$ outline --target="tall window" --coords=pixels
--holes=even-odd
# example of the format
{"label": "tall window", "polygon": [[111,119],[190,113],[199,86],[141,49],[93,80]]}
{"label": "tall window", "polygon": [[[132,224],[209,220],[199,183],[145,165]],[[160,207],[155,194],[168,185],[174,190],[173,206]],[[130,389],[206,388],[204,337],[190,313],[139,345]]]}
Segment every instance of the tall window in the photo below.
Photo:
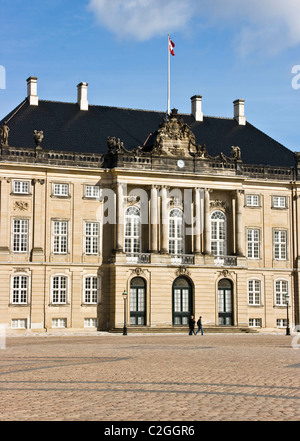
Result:
{"label": "tall window", "polygon": [[98,295],[98,278],[95,276],[89,276],[84,278],[84,303],[92,304],[96,304],[97,303]]}
{"label": "tall window", "polygon": [[66,221],[54,221],[53,224],[53,252],[56,254],[65,254],[67,253],[68,233],[68,222]]}
{"label": "tall window", "polygon": [[252,258],[257,259],[260,257],[260,246],[259,248],[260,242],[260,237],[259,230],[257,229],[248,229],[247,232],[247,252],[248,258]]}
{"label": "tall window", "polygon": [[248,301],[249,305],[260,305],[261,303],[261,281],[259,280],[249,280],[248,283]]}
{"label": "tall window", "polygon": [[124,250],[125,248],[125,253],[140,253],[141,247],[141,227],[140,210],[136,207],[129,207],[125,212],[125,245]]}
{"label": "tall window", "polygon": [[52,303],[55,304],[65,304],[67,301],[67,277],[65,276],[56,276],[52,277]]}
{"label": "tall window", "polygon": [[28,277],[24,275],[17,275],[19,276],[14,276],[12,279],[12,304],[27,304],[28,300]]}
{"label": "tall window", "polygon": [[287,232],[283,230],[275,230],[274,233],[274,258],[277,260],[286,260],[287,258]]}
{"label": "tall window", "polygon": [[184,235],[183,216],[183,212],[179,209],[175,208],[170,211],[169,216],[169,253],[175,255],[184,253]]}
{"label": "tall window", "polygon": [[15,219],[13,222],[13,251],[16,252],[27,252],[28,250],[28,245],[29,221],[26,219]]}
{"label": "tall window", "polygon": [[211,253],[216,256],[222,256],[226,255],[226,217],[224,213],[220,211],[214,211],[211,216]]}
{"label": "tall window", "polygon": [[85,225],[85,252],[86,254],[90,254],[97,255],[99,252],[99,223],[91,222],[86,222]]}
{"label": "tall window", "polygon": [[276,306],[282,306],[286,305],[286,296],[288,293],[288,282],[283,280],[280,280],[275,282],[275,302]]}

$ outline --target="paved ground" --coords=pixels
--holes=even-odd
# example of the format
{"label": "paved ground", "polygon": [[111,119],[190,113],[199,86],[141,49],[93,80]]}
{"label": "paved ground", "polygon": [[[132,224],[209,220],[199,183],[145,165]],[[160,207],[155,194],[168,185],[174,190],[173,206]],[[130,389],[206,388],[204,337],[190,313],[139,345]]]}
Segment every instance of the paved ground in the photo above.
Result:
{"label": "paved ground", "polygon": [[12,337],[6,338],[6,349],[0,349],[0,421],[44,420],[127,421],[207,421],[300,420],[300,350],[292,347],[293,336],[273,335],[207,334],[203,336],[174,335],[113,335],[103,334],[83,336],[74,335],[68,336]]}

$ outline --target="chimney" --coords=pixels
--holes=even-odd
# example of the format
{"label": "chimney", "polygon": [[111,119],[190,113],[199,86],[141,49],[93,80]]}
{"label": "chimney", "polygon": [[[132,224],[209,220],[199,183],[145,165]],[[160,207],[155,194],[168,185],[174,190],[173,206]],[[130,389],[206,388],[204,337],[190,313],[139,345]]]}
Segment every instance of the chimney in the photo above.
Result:
{"label": "chimney", "polygon": [[240,99],[233,101],[234,107],[234,118],[238,123],[240,125],[246,125],[246,120],[244,111],[245,101],[245,100]]}
{"label": "chimney", "polygon": [[201,122],[203,121],[202,102],[202,96],[198,95],[194,95],[196,96],[191,97],[191,112],[197,122]]}
{"label": "chimney", "polygon": [[88,83],[84,82],[81,82],[81,83],[77,85],[78,94],[77,95],[77,103],[79,106],[80,110],[87,111],[88,109],[87,91]]}
{"label": "chimney", "polygon": [[27,82],[27,98],[29,102],[29,104],[34,106],[38,106],[37,86],[37,79],[39,78],[31,76],[26,80]]}

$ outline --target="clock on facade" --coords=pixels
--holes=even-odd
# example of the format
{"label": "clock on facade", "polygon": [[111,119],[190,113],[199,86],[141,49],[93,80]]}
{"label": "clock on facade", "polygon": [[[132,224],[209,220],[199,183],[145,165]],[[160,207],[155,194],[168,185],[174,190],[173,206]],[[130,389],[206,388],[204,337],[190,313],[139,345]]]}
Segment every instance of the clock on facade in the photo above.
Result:
{"label": "clock on facade", "polygon": [[182,160],[178,160],[177,165],[179,168],[183,168],[185,165],[184,161]]}

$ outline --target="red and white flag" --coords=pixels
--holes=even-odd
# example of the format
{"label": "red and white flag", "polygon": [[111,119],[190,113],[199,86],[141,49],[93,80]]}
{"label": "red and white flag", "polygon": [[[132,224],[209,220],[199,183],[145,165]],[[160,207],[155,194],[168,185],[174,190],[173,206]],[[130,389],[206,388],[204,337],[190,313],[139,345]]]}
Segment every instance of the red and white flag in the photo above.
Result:
{"label": "red and white flag", "polygon": [[169,50],[172,55],[175,56],[174,49],[175,45],[174,43],[170,38],[169,36]]}

